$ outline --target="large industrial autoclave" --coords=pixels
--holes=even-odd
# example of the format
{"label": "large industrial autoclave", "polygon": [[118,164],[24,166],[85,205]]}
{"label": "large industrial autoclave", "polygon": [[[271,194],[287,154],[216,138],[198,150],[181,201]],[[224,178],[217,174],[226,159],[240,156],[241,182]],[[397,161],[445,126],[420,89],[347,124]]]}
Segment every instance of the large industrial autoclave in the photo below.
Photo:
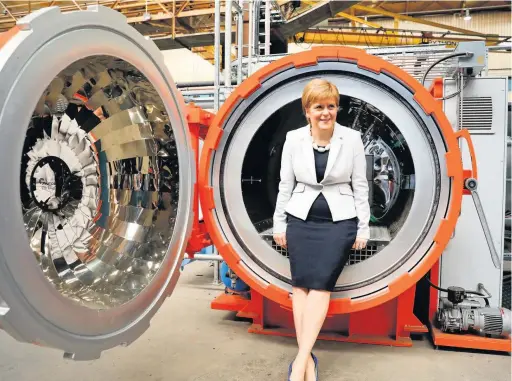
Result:
{"label": "large industrial autoclave", "polygon": [[[485,66],[485,46],[461,44],[449,58],[458,62],[452,79],[437,81],[430,90],[397,66],[358,49],[333,47],[287,56],[264,67],[245,80],[224,103],[218,113],[199,119],[208,130],[200,156],[197,147],[197,134],[192,133],[193,114],[176,87],[156,45],[127,24],[123,15],[97,5],[85,11],[64,14],[56,7],[40,10],[20,20],[15,28],[0,37],[0,156],[3,160],[0,224],[0,327],[20,341],[63,350],[68,358],[83,360],[98,358],[103,350],[132,343],[149,327],[151,318],[172,293],[180,274],[180,264],[189,242],[214,244],[229,266],[252,290],[252,302],[265,301],[265,319],[275,325],[286,325],[272,306],[278,305],[283,314],[290,314],[290,275],[286,250],[272,242],[272,216],[278,189],[281,151],[287,131],[306,124],[299,98],[305,83],[318,75],[335,83],[341,92],[338,122],[361,132],[366,151],[371,208],[371,238],[366,250],[354,251],[333,292],[326,328],[349,340],[375,343],[378,336],[408,346],[410,333],[427,331],[413,311],[417,283],[426,277],[430,284],[432,328],[439,340],[466,346],[456,334],[471,331],[485,349],[510,350],[510,311],[502,306],[502,289],[505,195],[507,100],[507,78],[476,77]],[[204,219],[197,214],[199,202]]]}

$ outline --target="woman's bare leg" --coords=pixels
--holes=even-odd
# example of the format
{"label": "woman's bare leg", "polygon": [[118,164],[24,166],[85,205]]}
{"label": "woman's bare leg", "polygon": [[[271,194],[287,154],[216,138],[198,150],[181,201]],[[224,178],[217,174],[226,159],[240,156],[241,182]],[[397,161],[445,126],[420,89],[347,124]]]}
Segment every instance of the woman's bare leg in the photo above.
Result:
{"label": "woman's bare leg", "polygon": [[307,296],[302,315],[301,328],[299,336],[299,352],[293,364],[293,368],[290,381],[303,381],[309,360],[311,359],[311,352],[326,317],[330,299],[330,291],[310,290]]}
{"label": "woman's bare leg", "polygon": [[300,345],[300,338],[302,326],[303,311],[304,311],[306,303],[309,290],[305,289],[306,288],[292,287],[293,292],[292,297],[293,315],[295,328],[298,345]]}
{"label": "woman's bare leg", "polygon": [[[294,322],[296,333],[297,342],[300,349],[300,339],[301,335],[303,314],[306,304],[308,294],[309,290],[302,288],[297,287],[293,287],[292,299],[293,307],[293,312]],[[315,381],[314,376],[315,372],[313,359],[309,356],[307,367],[305,374],[305,381]]]}

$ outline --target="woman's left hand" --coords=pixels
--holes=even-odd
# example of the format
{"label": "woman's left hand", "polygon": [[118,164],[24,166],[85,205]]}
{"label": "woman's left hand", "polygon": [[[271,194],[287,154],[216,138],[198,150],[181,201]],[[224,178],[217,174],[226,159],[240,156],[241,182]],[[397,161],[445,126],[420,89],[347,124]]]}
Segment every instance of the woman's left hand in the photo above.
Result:
{"label": "woman's left hand", "polygon": [[367,239],[357,237],[352,247],[353,249],[360,250],[365,248],[367,243]]}

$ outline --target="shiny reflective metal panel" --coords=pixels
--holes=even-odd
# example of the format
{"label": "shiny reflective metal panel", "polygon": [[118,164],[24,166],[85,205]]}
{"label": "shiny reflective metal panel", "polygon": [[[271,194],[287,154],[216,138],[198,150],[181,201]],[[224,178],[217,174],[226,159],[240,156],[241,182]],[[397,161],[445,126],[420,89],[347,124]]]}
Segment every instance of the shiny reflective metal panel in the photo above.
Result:
{"label": "shiny reflective metal panel", "polygon": [[[375,137],[372,139],[363,139],[366,154],[372,155],[374,159],[374,164],[372,169],[373,173],[373,184],[374,190],[373,194],[376,195],[379,200],[372,205],[372,213],[375,221],[379,221],[388,214],[395,204],[399,195],[402,181],[401,170],[401,164],[390,146],[380,137]],[[366,131],[370,130],[369,127]],[[402,142],[396,142],[399,144]]]}
{"label": "shiny reflective metal panel", "polygon": [[83,58],[62,71],[45,90],[28,126],[23,152],[20,177],[24,219],[32,250],[48,280],[64,295],[87,307],[104,309],[125,303],[140,293],[152,279],[160,267],[173,233],[179,197],[179,165],[174,137],[164,105],[156,91],[141,72],[123,60],[105,56]]}
{"label": "shiny reflective metal panel", "polygon": [[[159,49],[129,25],[121,14],[106,7],[90,6],[87,10],[62,14],[58,7],[44,8],[18,21],[18,32],[0,48],[0,155],[3,163],[2,180],[10,186],[0,187],[0,198],[3,202],[0,224],[0,326],[18,340],[64,350],[67,358],[87,360],[97,358],[105,349],[132,343],[149,327],[151,319],[174,289],[179,277],[181,260],[192,226],[192,201],[195,166],[188,127],[183,112],[184,103],[168,71]],[[35,172],[27,171],[30,159],[34,164]],[[37,211],[35,200],[45,207]]]}
{"label": "shiny reflective metal panel", "polygon": [[418,262],[430,247],[436,229],[447,208],[449,195],[449,180],[445,173],[444,165],[440,164],[445,151],[443,138],[433,120],[425,115],[413,99],[413,95],[400,83],[385,75],[381,75],[358,69],[355,64],[322,62],[317,67],[285,70],[264,82],[261,89],[239,104],[225,122],[224,133],[212,163],[212,180],[216,205],[222,205],[216,209],[217,222],[228,240],[239,254],[246,266],[258,276],[270,283],[291,290],[288,260],[271,248],[259,235],[245,210],[241,185],[243,181],[259,179],[241,179],[242,166],[253,138],[269,116],[298,99],[305,84],[321,69],[323,77],[332,81],[338,86],[342,95],[361,100],[379,109],[398,129],[410,150],[415,170],[415,194],[410,207],[409,215],[415,218],[404,218],[394,236],[392,242],[375,255],[365,261],[347,267],[339,279],[334,297],[352,297],[365,295],[387,286],[395,278]]}

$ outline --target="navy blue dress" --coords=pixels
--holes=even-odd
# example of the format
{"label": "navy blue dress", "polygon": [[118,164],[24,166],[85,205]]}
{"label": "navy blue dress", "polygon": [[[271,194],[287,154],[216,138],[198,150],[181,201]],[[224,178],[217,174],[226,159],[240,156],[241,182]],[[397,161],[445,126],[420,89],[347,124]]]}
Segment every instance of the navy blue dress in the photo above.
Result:
{"label": "navy blue dress", "polygon": [[[310,289],[333,291],[336,283],[349,257],[351,249],[357,235],[357,218],[333,222],[331,213],[324,195],[320,193],[311,208],[305,221],[289,214],[287,216],[287,226],[286,235],[292,279],[292,286]],[[315,163],[317,182],[322,181],[326,168],[329,151],[321,152],[314,150]]]}

